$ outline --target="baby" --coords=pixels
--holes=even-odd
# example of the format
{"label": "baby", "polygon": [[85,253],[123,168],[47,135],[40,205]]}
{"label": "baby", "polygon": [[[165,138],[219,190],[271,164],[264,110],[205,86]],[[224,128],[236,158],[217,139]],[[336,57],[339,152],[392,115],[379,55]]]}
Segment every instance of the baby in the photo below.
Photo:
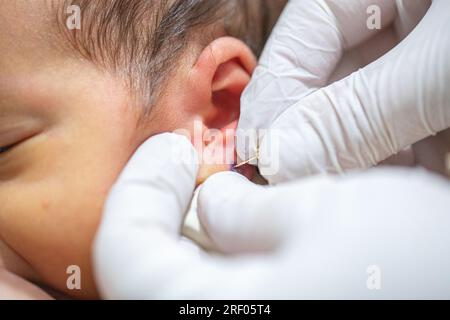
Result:
{"label": "baby", "polygon": [[[239,116],[240,96],[248,81],[266,39],[286,1],[282,0],[57,0],[0,0],[0,267],[29,280],[80,298],[97,298],[97,292],[91,269],[91,246],[101,215],[104,200],[116,178],[139,145],[155,134],[182,129],[192,132],[194,122],[201,123],[202,130],[233,128]],[[68,290],[66,269],[72,265],[78,265],[82,272],[82,290]],[[80,8],[81,28],[69,28],[68,19],[76,19],[74,8]],[[221,55],[211,56],[210,45]]]}

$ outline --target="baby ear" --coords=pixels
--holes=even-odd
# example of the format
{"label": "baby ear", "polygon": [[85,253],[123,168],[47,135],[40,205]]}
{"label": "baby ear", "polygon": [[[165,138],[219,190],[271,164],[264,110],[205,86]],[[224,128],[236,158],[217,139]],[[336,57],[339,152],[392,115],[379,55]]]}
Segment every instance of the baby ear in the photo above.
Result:
{"label": "baby ear", "polygon": [[249,82],[253,71],[256,65],[256,59],[253,53],[242,41],[229,37],[223,37],[215,40],[206,47],[202,52],[190,73],[189,80],[189,84],[197,102],[195,111],[203,121],[205,127],[211,129],[222,129],[228,127],[231,123],[239,118],[240,108],[240,98],[243,91]]}
{"label": "baby ear", "polygon": [[231,37],[224,37],[215,40],[203,50],[189,74],[187,95],[189,95],[189,112],[195,115],[195,119],[202,121],[202,143],[194,142],[195,147],[201,145],[201,164],[199,172],[198,183],[202,182],[213,173],[229,170],[235,159],[234,137],[238,119],[240,114],[240,96],[249,82],[253,71],[256,65],[256,59],[252,52],[243,42]]}

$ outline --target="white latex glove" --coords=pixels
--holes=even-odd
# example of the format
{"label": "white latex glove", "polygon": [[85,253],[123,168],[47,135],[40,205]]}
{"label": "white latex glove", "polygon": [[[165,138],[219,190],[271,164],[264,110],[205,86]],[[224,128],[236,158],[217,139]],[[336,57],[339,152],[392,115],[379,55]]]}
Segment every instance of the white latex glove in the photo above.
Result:
{"label": "white latex glove", "polygon": [[[450,0],[435,0],[429,8],[430,0],[290,0],[266,47],[252,80],[243,96],[237,144],[238,153],[241,159],[249,159],[255,156],[257,146],[260,152],[259,167],[269,182],[275,183],[315,173],[341,173],[351,169],[366,168],[374,165],[417,141],[450,127],[450,36]],[[381,12],[381,30],[369,30],[366,23],[373,12],[367,13],[371,5],[377,5]],[[277,136],[278,142],[273,151],[269,145],[274,141],[268,134],[253,137],[250,142],[245,138],[248,129],[267,129]],[[326,87],[326,85],[354,71],[351,75]]]}
{"label": "white latex glove", "polygon": [[[362,177],[351,176],[341,180],[319,177],[279,187],[258,187],[236,173],[224,173],[213,176],[203,185],[199,197],[199,213],[201,220],[218,247],[229,255],[221,256],[203,252],[191,244],[187,246],[181,240],[180,231],[183,218],[193,193],[197,171],[195,151],[188,140],[180,136],[165,134],[150,139],[136,153],[113,188],[106,205],[103,219],[94,245],[94,263],[97,282],[103,297],[116,299],[149,298],[163,299],[324,298],[450,298],[450,242],[449,185],[446,181],[415,171],[382,171],[366,174]],[[178,154],[184,154],[185,163],[174,161]],[[366,283],[371,288],[381,285],[381,290],[369,290]]]}

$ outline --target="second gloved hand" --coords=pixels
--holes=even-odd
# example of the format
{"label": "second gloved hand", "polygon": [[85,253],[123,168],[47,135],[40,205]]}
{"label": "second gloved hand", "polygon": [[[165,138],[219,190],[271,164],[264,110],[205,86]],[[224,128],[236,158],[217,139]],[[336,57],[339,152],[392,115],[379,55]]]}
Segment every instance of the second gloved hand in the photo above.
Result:
{"label": "second gloved hand", "polygon": [[[242,159],[252,158],[259,146],[259,166],[266,179],[273,184],[311,174],[330,172],[341,173],[351,169],[366,168],[374,165],[414,143],[450,127],[450,92],[447,87],[450,82],[450,39],[447,34],[450,29],[450,2],[443,0],[435,0],[428,10],[429,1],[358,1],[293,0],[289,4],[269,41],[253,79],[243,96],[241,117],[239,125],[242,135],[238,137],[238,153]],[[345,52],[356,47],[362,47],[361,55],[369,58],[363,64],[370,63],[342,80],[326,86]],[[380,9],[381,30],[370,30],[367,25],[369,15],[366,10],[372,5]],[[371,63],[371,56],[384,46],[393,46],[404,36],[402,41],[381,58]],[[245,138],[247,129],[269,129],[250,141]]]}

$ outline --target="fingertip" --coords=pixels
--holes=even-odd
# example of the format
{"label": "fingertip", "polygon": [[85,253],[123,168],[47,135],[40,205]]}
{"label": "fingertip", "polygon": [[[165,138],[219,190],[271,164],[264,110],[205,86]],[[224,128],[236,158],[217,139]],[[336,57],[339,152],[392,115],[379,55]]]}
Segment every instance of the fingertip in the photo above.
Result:
{"label": "fingertip", "polygon": [[229,171],[225,171],[223,172],[217,173],[208,178],[201,186],[200,189],[198,201],[199,201],[199,207],[204,208],[217,204],[230,198],[231,194],[229,193],[235,193],[235,190],[239,195],[239,186],[246,183],[251,183],[246,177],[239,174],[235,172]]}
{"label": "fingertip", "polygon": [[237,183],[238,184],[243,181],[250,182],[246,177],[236,172],[230,171],[224,171],[215,174],[206,179],[201,187],[201,190],[211,190],[216,189],[216,191],[223,190],[229,186]]}
{"label": "fingertip", "polygon": [[164,133],[153,136],[147,140],[139,147],[131,158],[118,179],[117,183],[123,183],[129,181],[145,181],[158,178],[163,179],[175,180],[180,175],[185,176],[187,173],[194,181],[197,174],[199,165],[198,154],[189,140],[183,135],[172,133]]}

